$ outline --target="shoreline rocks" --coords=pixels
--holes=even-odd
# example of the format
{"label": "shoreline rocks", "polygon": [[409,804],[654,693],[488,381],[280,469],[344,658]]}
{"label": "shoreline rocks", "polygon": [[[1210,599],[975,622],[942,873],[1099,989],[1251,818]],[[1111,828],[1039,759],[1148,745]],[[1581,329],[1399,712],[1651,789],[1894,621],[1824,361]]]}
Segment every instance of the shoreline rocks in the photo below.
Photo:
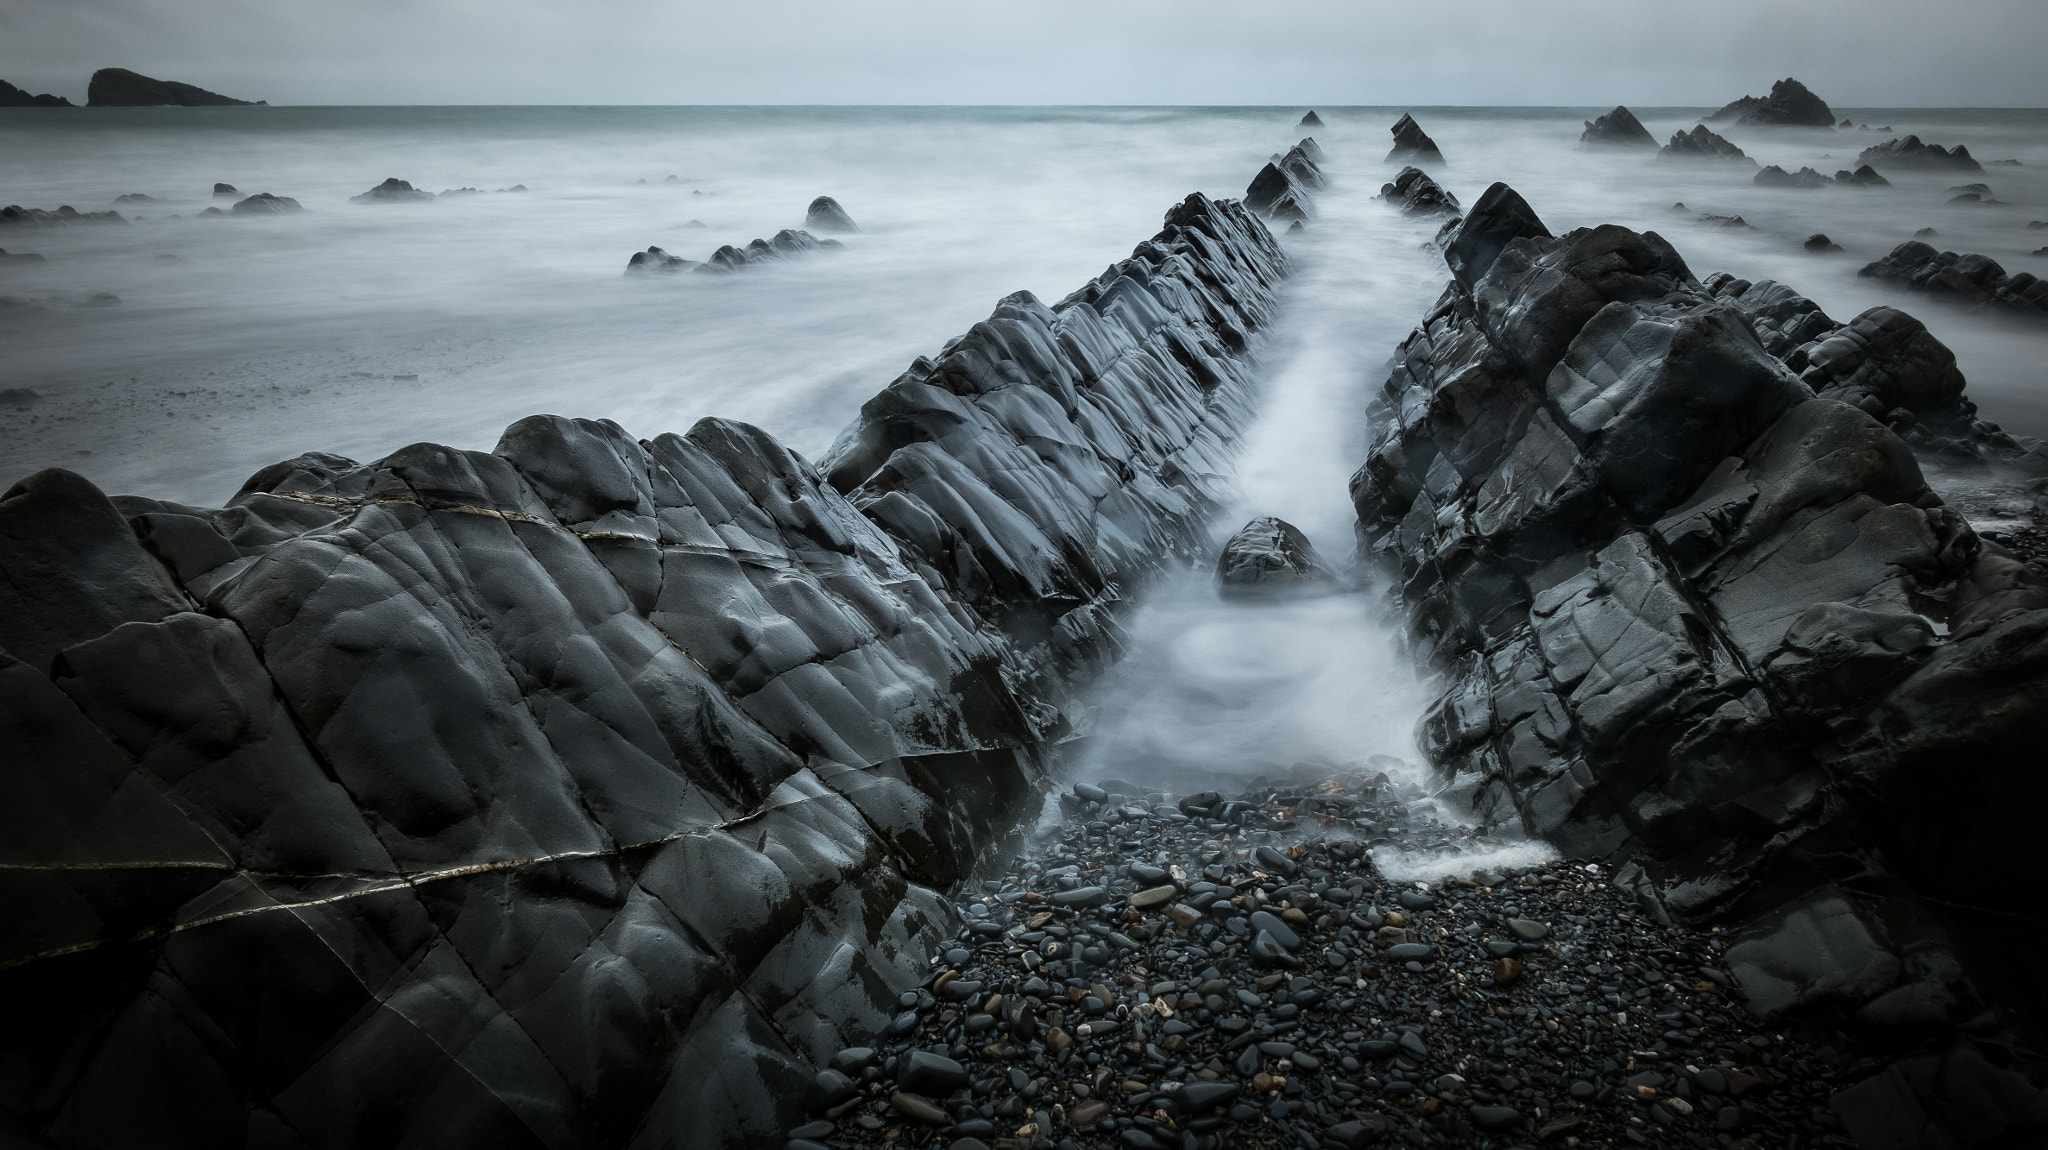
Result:
{"label": "shoreline rocks", "polygon": [[122,68],[104,68],[95,72],[89,81],[87,107],[218,106],[262,106],[266,102],[235,99],[187,83],[155,79]]}
{"label": "shoreline rocks", "polygon": [[1619,105],[1611,111],[1591,121],[1583,121],[1585,126],[1580,139],[1581,146],[1592,145],[1612,147],[1657,147],[1655,138],[1626,107]]}
{"label": "shoreline rocks", "polygon": [[[2032,750],[2048,733],[2048,578],[1982,536],[1929,485],[1914,450],[2041,477],[2048,452],[1975,419],[1951,353],[1909,315],[1878,307],[1843,325],[1782,284],[1696,277],[1664,238],[1611,225],[1551,237],[1513,191],[1497,186],[1443,242],[1452,285],[1407,341],[1373,407],[1378,436],[1353,484],[1362,550],[1396,579],[1403,621],[1418,658],[1444,677],[1418,736],[1445,780],[1469,787],[1479,817],[1547,838],[1568,856],[1606,858],[1648,911],[1678,924],[1719,925],[1742,947],[1734,972],[1759,1016],[1839,1034],[1864,1067],[1831,1104],[1848,1127],[1867,1129],[1892,1112],[1955,1130],[1966,1117],[1919,1069],[2016,1043],[2048,1005],[2014,981],[2040,932],[1952,907],[1947,893],[1967,885],[1995,905],[2024,897],[2038,853],[2016,813],[2047,800]],[[2048,1100],[2026,1077],[1972,1063],[1969,1091],[1990,1090],[1989,1126],[2043,1134]]]}
{"label": "shoreline rocks", "polygon": [[1723,107],[1707,118],[1709,122],[1733,121],[1739,126],[1789,126],[1831,128],[1835,126],[1834,115],[1826,103],[1795,79],[1787,78],[1773,84],[1770,95],[1766,97],[1745,96]]}
{"label": "shoreline rocks", "polygon": [[804,231],[785,229],[769,239],[756,239],[743,247],[722,245],[705,262],[695,263],[653,246],[632,256],[626,268],[628,274],[681,272],[686,270],[708,273],[719,273],[736,271],[802,254],[844,248],[840,241],[829,239],[820,240]]}
{"label": "shoreline rocks", "polygon": [[1151,579],[1207,550],[1207,523],[1227,491],[1230,445],[1251,418],[1254,335],[1271,321],[1287,256],[1244,206],[1195,194],[1169,209],[1160,231],[1070,296],[1049,305],[1022,291],[876,395],[815,465],[754,427],[718,419],[644,441],[607,422],[536,415],[512,425],[491,452],[416,443],[370,464],[314,452],[263,469],[222,509],[107,495],[62,469],[29,475],[0,496],[0,875],[15,913],[0,934],[0,1050],[34,1080],[9,1111],[12,1127],[57,1145],[140,1143],[276,1124],[359,1145],[430,1139],[731,1147],[766,1145],[803,1119],[807,1089],[834,1051],[884,1032],[957,920],[934,892],[958,881],[1032,808],[1085,714],[1081,692],[1123,653],[1122,611]]}
{"label": "shoreline rocks", "polygon": [[1859,277],[1890,282],[1943,300],[1998,311],[2038,321],[2048,319],[2048,284],[2027,271],[2010,276],[2002,266],[1988,256],[1941,251],[1921,240],[1908,240],[1881,259],[1868,264],[1859,271]]}
{"label": "shoreline rocks", "polygon": [[813,200],[807,210],[804,228],[808,231],[831,233],[858,233],[860,229],[838,203],[831,196],[820,196]]}

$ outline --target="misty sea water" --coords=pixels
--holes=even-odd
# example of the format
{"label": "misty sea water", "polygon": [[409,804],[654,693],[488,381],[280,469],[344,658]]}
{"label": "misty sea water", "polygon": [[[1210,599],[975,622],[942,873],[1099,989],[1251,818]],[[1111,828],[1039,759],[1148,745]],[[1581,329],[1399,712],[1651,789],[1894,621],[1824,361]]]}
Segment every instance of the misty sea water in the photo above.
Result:
{"label": "misty sea water", "polygon": [[[0,264],[0,389],[33,389],[35,404],[0,408],[0,485],[53,465],[77,470],[109,491],[217,506],[257,469],[308,450],[370,460],[418,440],[489,450],[506,424],[534,412],[614,420],[644,439],[714,414],[758,424],[814,459],[887,381],[1022,289],[1053,302],[1154,233],[1165,209],[1191,191],[1237,197],[1260,164],[1293,141],[1301,108],[283,107],[273,108],[0,110],[0,203],[122,212],[132,223],[0,231],[0,248],[43,254],[46,264]],[[1496,179],[1515,185],[1555,232],[1608,222],[1664,233],[1696,272],[1785,281],[1843,321],[1880,302],[1909,309],[1955,350],[1983,415],[2021,434],[2048,435],[2043,334],[1857,279],[1856,269],[1928,226],[1942,248],[1991,254],[2011,271],[2048,271],[2029,221],[2048,217],[2048,110],[1838,110],[1839,115],[1893,131],[1727,130],[1760,163],[1834,172],[1870,145],[1907,133],[2022,166],[1990,166],[1983,175],[1895,172],[1891,189],[1758,189],[1751,167],[1658,163],[1651,153],[1580,150],[1581,123],[1606,108],[1319,108],[1328,187],[1308,231],[1284,239],[1297,264],[1278,323],[1262,338],[1262,414],[1243,444],[1234,503],[1214,526],[1217,542],[1255,514],[1289,518],[1340,564],[1352,553],[1347,478],[1365,456],[1367,404],[1394,348],[1443,290],[1433,222],[1405,219],[1377,201],[1392,121],[1412,111],[1448,157],[1438,179],[1468,206]],[[1130,619],[1134,653],[1106,684],[1083,767],[1181,787],[1304,763],[1354,764],[1375,753],[1409,757],[1425,691],[1371,599],[1355,595],[1250,609],[1219,604],[1205,570],[1159,587]],[[843,248],[730,275],[625,276],[628,256],[653,244],[691,260],[800,224],[815,196],[833,195],[862,227]],[[299,200],[303,213],[202,218],[216,181]],[[423,203],[356,205],[349,199],[393,175],[426,190],[480,189]],[[1706,108],[1634,108],[1659,139],[1691,126]],[[2001,205],[1950,205],[1951,186],[1982,180]],[[1847,250],[1818,256],[1801,245],[1819,231]],[[1699,215],[1742,216],[1745,229],[1700,222]]]}

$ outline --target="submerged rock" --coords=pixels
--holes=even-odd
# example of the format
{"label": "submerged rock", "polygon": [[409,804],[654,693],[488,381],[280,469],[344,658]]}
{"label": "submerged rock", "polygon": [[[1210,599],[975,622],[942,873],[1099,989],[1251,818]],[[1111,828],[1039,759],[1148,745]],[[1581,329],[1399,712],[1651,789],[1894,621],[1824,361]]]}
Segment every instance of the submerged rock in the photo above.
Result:
{"label": "submerged rock", "polygon": [[861,230],[831,196],[820,196],[813,200],[807,210],[804,228],[809,231],[829,233],[855,233]]}
{"label": "submerged rock", "polygon": [[1226,542],[1217,564],[1218,592],[1226,599],[1284,598],[1337,590],[1341,586],[1336,576],[1322,561],[1306,536],[1293,526],[1274,516],[1252,519]]}
{"label": "submerged rock", "polygon": [[26,208],[19,205],[11,205],[0,209],[0,227],[31,228],[57,227],[83,223],[124,224],[129,222],[116,211],[92,212],[80,213],[67,204],[52,210]]}
{"label": "submerged rock", "polygon": [[1959,171],[1982,172],[1982,165],[1968,154],[1967,148],[1959,144],[1951,150],[1938,145],[1922,143],[1916,135],[1909,135],[1864,149],[1857,158],[1860,165],[1889,169]]}
{"label": "submerged rock", "polygon": [[20,252],[10,253],[0,248],[0,263],[28,264],[33,263],[38,264],[46,262],[45,257],[36,253],[24,253]]}
{"label": "submerged rock", "polygon": [[239,191],[231,184],[218,182],[213,185],[212,196],[217,197],[235,197],[240,195]]}
{"label": "submerged rock", "polygon": [[1400,209],[1403,214],[1413,216],[1456,215],[1460,209],[1456,198],[1420,169],[1411,166],[1403,168],[1393,181],[1382,186],[1381,198]]}
{"label": "submerged rock", "polygon": [[1697,125],[1689,132],[1682,131],[1674,134],[1668,144],[1659,150],[1658,160],[1724,161],[1756,164],[1740,148],[1702,125]]}
{"label": "submerged rock", "polygon": [[1815,233],[1806,240],[1802,245],[1806,251],[1819,253],[1836,252],[1844,250],[1841,245],[1835,243],[1823,233]]}
{"label": "submerged rock", "polygon": [[1835,173],[1834,180],[1837,185],[1861,187],[1890,187],[1890,182],[1865,162],[1853,171],[1839,170]]}
{"label": "submerged rock", "polygon": [[235,99],[182,82],[159,80],[121,68],[104,68],[93,73],[88,88],[88,106],[257,106],[266,102]]}
{"label": "submerged rock", "polygon": [[1637,147],[1657,147],[1655,138],[1625,106],[1618,106],[1611,111],[1591,121],[1586,121],[1580,140],[1582,145]]}
{"label": "submerged rock", "polygon": [[1385,159],[1390,163],[1401,163],[1405,165],[1442,164],[1446,162],[1435,142],[1425,133],[1411,115],[1405,114],[1390,128],[1394,139],[1394,146]]}
{"label": "submerged rock", "polygon": [[694,271],[714,273],[734,271],[804,253],[843,248],[839,241],[828,239],[820,240],[803,231],[785,229],[769,239],[756,239],[743,247],[730,245],[720,246],[705,262],[697,263],[670,254],[658,247],[651,247],[628,258],[627,273]]}
{"label": "submerged rock", "polygon": [[415,188],[407,181],[392,176],[364,193],[351,197],[349,202],[365,204],[423,202],[432,202],[437,198],[432,192]]}
{"label": "submerged rock", "polygon": [[1740,126],[1803,126],[1827,128],[1834,126],[1834,116],[1826,103],[1795,79],[1787,78],[1773,84],[1770,95],[1766,97],[1745,96],[1723,107],[1708,118],[1710,122],[1732,121]]}

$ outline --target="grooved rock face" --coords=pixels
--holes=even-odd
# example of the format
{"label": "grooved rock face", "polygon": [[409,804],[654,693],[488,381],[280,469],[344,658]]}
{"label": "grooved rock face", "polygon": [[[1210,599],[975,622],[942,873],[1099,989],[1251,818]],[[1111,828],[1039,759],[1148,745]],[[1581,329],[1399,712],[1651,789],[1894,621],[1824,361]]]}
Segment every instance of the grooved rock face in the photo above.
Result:
{"label": "grooved rock face", "polygon": [[417,443],[369,464],[313,453],[266,468],[219,510],[105,495],[69,472],[32,475],[0,498],[0,876],[10,914],[0,934],[0,1053],[15,1067],[8,1118],[59,1145],[144,1144],[174,1130],[205,1142],[288,1128],[353,1146],[435,1138],[461,1144],[751,1146],[776,1141],[799,1120],[819,1061],[882,1027],[952,922],[930,888],[955,882],[1030,802],[1071,729],[1073,695],[1122,651],[1117,605],[1171,561],[1201,551],[1234,438],[1250,416],[1248,335],[1269,321],[1286,260],[1265,226],[1239,205],[1193,196],[1134,254],[1053,307],[1022,293],[873,399],[821,467],[756,428],[717,419],[644,441],[609,423],[538,415],[513,425],[491,453]]}

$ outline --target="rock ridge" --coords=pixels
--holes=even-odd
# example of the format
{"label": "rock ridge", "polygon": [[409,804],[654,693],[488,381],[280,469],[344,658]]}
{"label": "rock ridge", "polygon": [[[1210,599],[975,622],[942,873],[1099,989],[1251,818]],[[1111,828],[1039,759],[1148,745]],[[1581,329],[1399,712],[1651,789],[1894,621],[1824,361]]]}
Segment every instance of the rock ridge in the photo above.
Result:
{"label": "rock ridge", "polygon": [[767,1144],[801,1117],[817,1062],[883,1027],[954,920],[934,891],[960,879],[1028,804],[1083,721],[1074,694],[1122,652],[1122,605],[1166,565],[1202,554],[1235,437],[1251,415],[1254,334],[1271,321],[1287,257],[1247,207],[1194,194],[1170,210],[1160,233],[1057,304],[1022,293],[881,391],[817,465],[755,428],[715,418],[645,441],[608,422],[535,415],[512,425],[490,453],[417,443],[369,464],[314,452],[265,468],[218,510],[103,494],[75,473],[41,471],[0,495],[0,877],[14,914],[0,938],[0,1000],[7,1010],[8,1125],[49,1145],[258,1140],[288,1145],[383,1145],[408,1138],[550,1147]]}

